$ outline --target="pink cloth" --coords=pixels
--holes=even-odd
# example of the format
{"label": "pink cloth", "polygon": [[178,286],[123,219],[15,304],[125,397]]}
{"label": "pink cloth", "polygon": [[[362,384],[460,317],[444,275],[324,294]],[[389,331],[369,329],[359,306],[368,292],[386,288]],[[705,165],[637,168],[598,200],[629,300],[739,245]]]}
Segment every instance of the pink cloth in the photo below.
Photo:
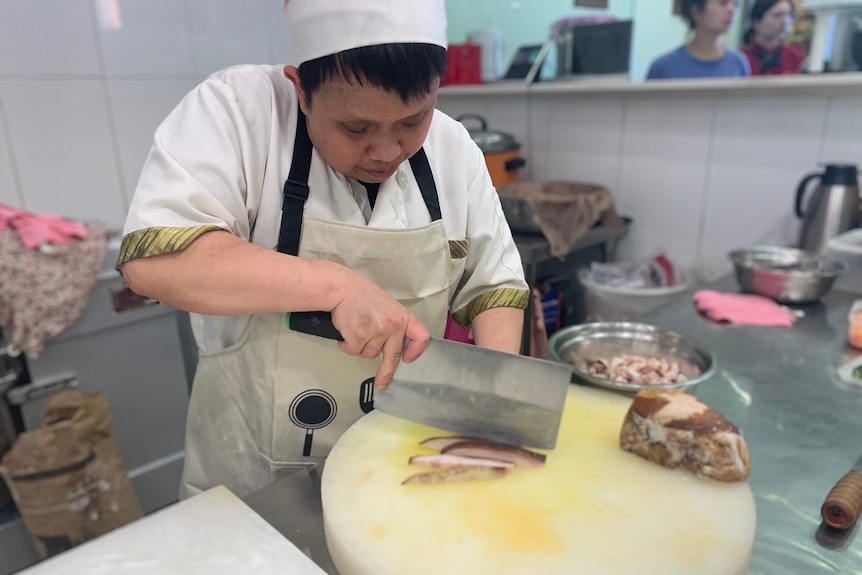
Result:
{"label": "pink cloth", "polygon": [[530,325],[531,332],[529,353],[531,357],[543,359],[550,355],[548,344],[549,343],[544,316],[544,310],[542,304],[540,291],[535,286],[532,290],[532,303]]}
{"label": "pink cloth", "polygon": [[463,328],[455,322],[450,313],[447,316],[447,322],[444,335],[444,339],[462,343],[475,344],[472,335],[471,327]]}
{"label": "pink cloth", "polygon": [[24,211],[4,204],[0,204],[0,232],[11,226],[21,241],[27,249],[34,249],[45,243],[50,243],[60,245],[70,242],[73,238],[86,239],[88,234],[86,226],[79,222],[68,221],[58,216]]}
{"label": "pink cloth", "polygon": [[724,293],[708,290],[699,290],[693,295],[694,302],[698,310],[714,321],[742,324],[781,327],[791,327],[797,319],[794,315],[771,299],[759,295],[728,293]]}

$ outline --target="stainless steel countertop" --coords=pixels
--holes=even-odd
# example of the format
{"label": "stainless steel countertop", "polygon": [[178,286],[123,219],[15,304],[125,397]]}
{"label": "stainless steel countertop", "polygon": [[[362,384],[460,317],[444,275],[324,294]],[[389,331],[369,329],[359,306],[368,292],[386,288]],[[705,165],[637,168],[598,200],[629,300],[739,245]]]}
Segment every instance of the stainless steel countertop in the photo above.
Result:
{"label": "stainless steel countertop", "polygon": [[[751,452],[752,472],[749,481],[757,504],[757,526],[750,575],[862,573],[862,541],[854,531],[845,534],[821,525],[820,508],[832,485],[850,469],[862,451],[862,390],[840,382],[835,369],[861,354],[846,345],[850,304],[862,295],[833,290],[817,304],[795,307],[807,314],[790,329],[719,325],[696,314],[688,296],[638,318],[645,322],[683,333],[706,344],[718,356],[719,374],[697,388],[695,395],[741,427]],[[710,288],[730,292],[739,290],[731,275]]]}
{"label": "stainless steel countertop", "polygon": [[[720,368],[716,377],[700,385],[694,394],[742,428],[752,456],[752,473],[749,481],[757,502],[757,529],[749,574],[753,575],[862,573],[862,543],[855,529],[844,534],[821,525],[819,511],[826,494],[862,453],[862,390],[841,383],[836,374],[837,367],[861,354],[846,346],[847,316],[851,303],[862,295],[833,290],[818,304],[799,307],[807,314],[791,329],[718,325],[697,315],[689,297],[683,296],[666,306],[643,316],[642,321],[680,332],[705,343],[717,356]],[[323,532],[318,474],[316,468],[310,472],[301,471],[245,498],[247,503],[330,574],[337,575],[326,548]],[[732,276],[706,287],[723,291],[738,291]]]}
{"label": "stainless steel countertop", "polygon": [[243,501],[299,548],[319,566],[330,575],[340,575],[331,560],[325,541],[320,490],[320,473],[316,466],[306,470],[299,470],[267,487],[245,497]]}

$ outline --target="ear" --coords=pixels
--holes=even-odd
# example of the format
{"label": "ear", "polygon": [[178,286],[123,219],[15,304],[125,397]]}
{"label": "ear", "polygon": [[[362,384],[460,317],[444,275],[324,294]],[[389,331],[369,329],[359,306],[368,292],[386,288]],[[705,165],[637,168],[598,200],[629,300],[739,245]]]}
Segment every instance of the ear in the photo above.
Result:
{"label": "ear", "polygon": [[297,67],[288,65],[283,70],[285,77],[291,81],[295,87],[297,93],[301,111],[307,116],[308,112],[307,99],[300,80]]}

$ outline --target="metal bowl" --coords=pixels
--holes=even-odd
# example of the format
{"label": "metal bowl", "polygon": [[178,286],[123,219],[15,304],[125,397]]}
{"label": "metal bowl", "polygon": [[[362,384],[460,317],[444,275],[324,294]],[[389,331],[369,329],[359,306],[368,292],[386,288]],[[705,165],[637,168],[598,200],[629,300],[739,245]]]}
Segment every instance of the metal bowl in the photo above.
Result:
{"label": "metal bowl", "polygon": [[532,209],[526,199],[517,197],[505,196],[499,196],[503,213],[511,230],[518,233],[537,234],[544,234],[536,218]]}
{"label": "metal bowl", "polygon": [[[692,340],[678,333],[657,328],[648,324],[628,322],[596,322],[564,328],[554,333],[549,340],[550,355],[553,360],[569,364],[574,367],[572,381],[583,383],[631,395],[648,386],[692,390],[699,384],[713,376],[716,370],[717,360],[711,352]],[[589,374],[585,368],[588,361],[599,359],[609,359],[622,353],[668,360],[679,364],[681,373],[689,377],[688,381],[666,384],[655,384],[619,382]]]}
{"label": "metal bowl", "polygon": [[766,296],[781,303],[803,304],[817,301],[831,289],[837,277],[848,271],[848,265],[830,256],[787,247],[769,246],[757,246],[752,248],[734,250],[728,254],[734,265],[737,281],[744,292]]}

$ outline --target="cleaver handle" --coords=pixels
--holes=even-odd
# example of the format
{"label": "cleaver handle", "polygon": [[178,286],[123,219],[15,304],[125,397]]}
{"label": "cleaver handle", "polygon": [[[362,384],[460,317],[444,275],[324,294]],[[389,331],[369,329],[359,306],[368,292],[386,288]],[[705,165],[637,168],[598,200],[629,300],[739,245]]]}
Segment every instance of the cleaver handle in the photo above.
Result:
{"label": "cleaver handle", "polygon": [[338,341],[344,341],[344,339],[339,331],[334,326],[330,312],[314,311],[312,312],[289,312],[286,316],[285,323],[290,330]]}
{"label": "cleaver handle", "polygon": [[862,508],[862,473],[855,471],[850,471],[839,480],[826,497],[821,509],[822,519],[829,525],[838,529],[847,529],[853,526],[857,519]]}

